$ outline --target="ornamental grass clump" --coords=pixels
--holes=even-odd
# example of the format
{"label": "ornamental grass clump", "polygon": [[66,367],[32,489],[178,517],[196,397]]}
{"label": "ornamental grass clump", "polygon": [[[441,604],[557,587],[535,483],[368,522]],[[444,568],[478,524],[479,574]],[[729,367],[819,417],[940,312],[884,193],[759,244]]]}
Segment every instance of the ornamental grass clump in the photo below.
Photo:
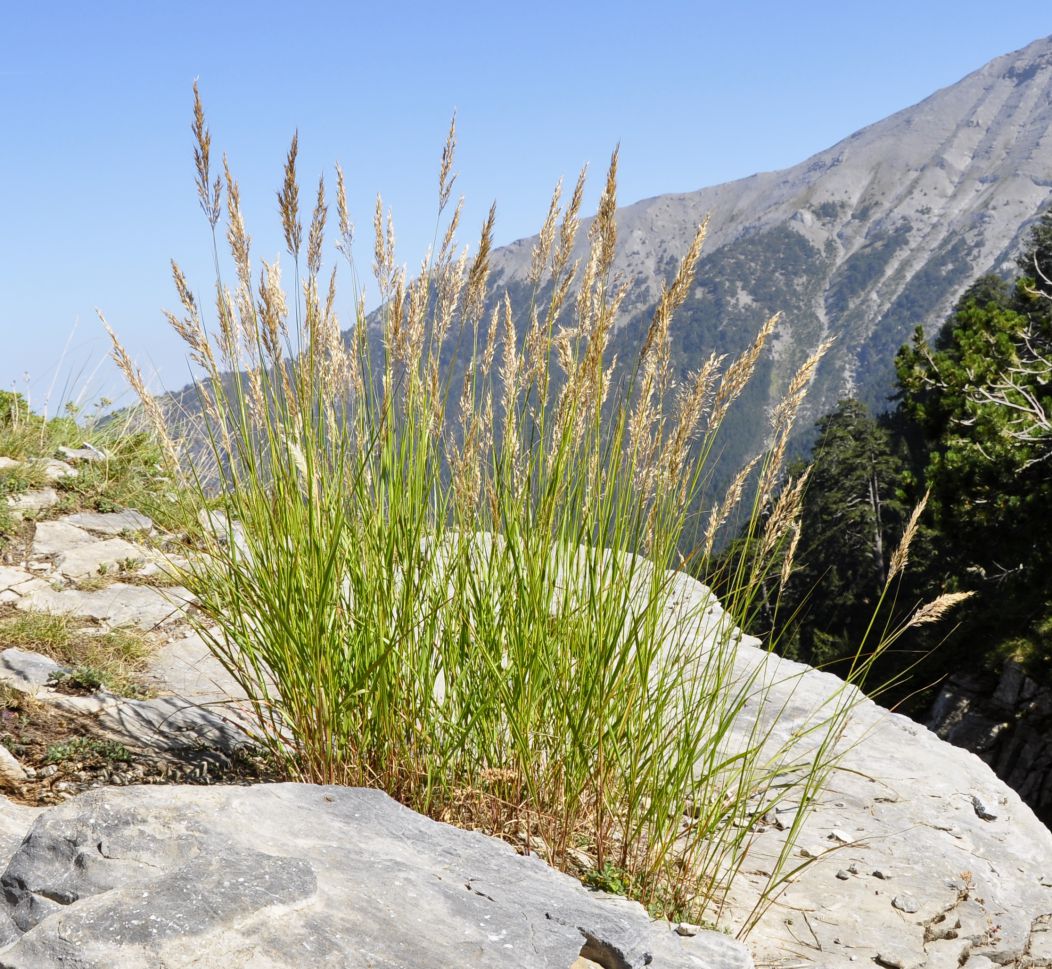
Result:
{"label": "ornamental grass clump", "polygon": [[[729,362],[715,356],[683,378],[669,359],[672,319],[689,292],[707,228],[702,224],[661,297],[637,356],[614,365],[608,345],[627,285],[614,277],[617,153],[611,160],[596,217],[585,230],[581,217],[584,172],[565,201],[558,187],[532,253],[529,302],[520,306],[487,288],[494,222],[492,209],[472,252],[456,244],[462,206],[452,204],[454,127],[441,157],[435,246],[411,278],[396,260],[393,223],[378,197],[373,222],[373,267],[381,309],[367,317],[356,271],[343,171],[336,168],[337,248],[347,264],[355,312],[346,333],[337,317],[337,269],[323,270],[330,200],[320,180],[309,213],[302,208],[293,138],[278,199],[288,264],[253,262],[237,182],[225,160],[216,176],[209,132],[195,91],[196,182],[215,254],[214,328],[178,265],[171,267],[182,309],[168,316],[200,370],[201,451],[188,463],[165,431],[166,415],[115,338],[115,353],[157,427],[173,466],[189,467],[187,487],[212,504],[211,541],[184,578],[199,602],[199,631],[249,698],[259,742],[302,781],[378,786],[417,811],[510,838],[570,871],[624,872],[622,883],[657,912],[698,918],[715,913],[745,854],[754,822],[790,789],[805,809],[832,763],[843,711],[819,717],[828,744],[817,757],[774,743],[769,717],[736,732],[738,717],[770,688],[761,672],[736,672],[737,617],[748,614],[762,568],[741,569],[724,619],[706,621],[705,603],[684,597],[683,565],[701,569],[719,530],[748,491],[744,476],[699,528],[694,512],[724,416],[747,383],[776,321],[770,320],[742,356]],[[762,524],[756,509],[775,492],[792,420],[822,350],[807,362],[775,416],[770,452],[757,460],[754,540],[771,559],[793,539],[800,504],[781,507]],[[228,259],[220,253],[223,208]]]}

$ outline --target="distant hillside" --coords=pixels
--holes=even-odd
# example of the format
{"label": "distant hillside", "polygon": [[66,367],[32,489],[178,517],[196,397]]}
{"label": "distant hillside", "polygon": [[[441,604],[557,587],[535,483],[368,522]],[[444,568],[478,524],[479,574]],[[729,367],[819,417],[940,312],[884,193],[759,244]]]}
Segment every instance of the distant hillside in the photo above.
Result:
{"label": "distant hillside", "polygon": [[[711,214],[711,230],[694,289],[675,323],[675,363],[686,373],[712,351],[735,352],[748,344],[764,318],[779,310],[785,318],[751,386],[731,415],[715,487],[763,444],[765,414],[801,361],[828,335],[837,339],[817,376],[801,429],[848,391],[881,410],[892,387],[892,355],[918,324],[936,330],[965,286],[984,271],[1008,272],[1025,230],[1052,196],[1052,40],[1051,36],[1000,58],[917,104],[860,131],[798,165],[685,194],[658,196],[618,210],[619,251],[614,270],[633,283],[622,308],[614,348],[622,360],[632,359],[663,282],[671,276],[699,221]],[[519,308],[528,305],[528,273],[532,237],[494,251],[490,293],[494,299],[508,291]],[[177,409],[197,410],[196,394],[189,388],[171,397]],[[577,236],[583,253],[587,232]]]}
{"label": "distant hillside", "polygon": [[[918,323],[935,330],[965,286],[982,272],[1007,270],[1028,225],[1052,196],[1052,40],[1051,36],[1000,58],[917,104],[863,130],[790,169],[766,173],[686,194],[658,196],[618,210],[620,253],[614,269],[633,282],[620,319],[622,347],[636,345],[664,280],[669,278],[700,220],[711,213],[711,229],[695,289],[676,320],[678,364],[687,370],[712,350],[741,349],[767,315],[781,310],[785,317],[779,336],[739,413],[729,461],[756,449],[765,424],[758,418],[785,386],[791,372],[826,335],[837,339],[812,391],[811,414],[827,411],[847,391],[881,410],[892,385],[892,356]],[[523,296],[533,239],[523,239],[494,253],[493,292]]]}

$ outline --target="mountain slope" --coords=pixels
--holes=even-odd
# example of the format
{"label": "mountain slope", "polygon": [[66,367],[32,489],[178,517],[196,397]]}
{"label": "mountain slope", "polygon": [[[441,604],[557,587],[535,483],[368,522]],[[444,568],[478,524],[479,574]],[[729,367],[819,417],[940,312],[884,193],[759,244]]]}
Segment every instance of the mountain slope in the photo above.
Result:
{"label": "mountain slope", "polygon": [[[663,280],[670,277],[698,222],[710,213],[711,230],[694,291],[678,317],[678,363],[686,370],[712,349],[736,351],[750,339],[763,317],[780,310],[786,318],[753,392],[740,427],[750,441],[741,453],[754,449],[765,422],[758,417],[784,387],[791,372],[826,335],[837,341],[812,389],[812,414],[829,408],[844,392],[852,392],[880,408],[891,388],[893,354],[917,324],[936,329],[964,287],[979,273],[1007,269],[1029,222],[1052,196],[1052,40],[1051,36],[1000,58],[917,104],[860,131],[798,165],[693,192],[647,199],[617,211],[621,251],[614,268],[633,282],[618,322],[626,348],[646,324]],[[493,292],[524,293],[532,240],[526,238],[494,253]]]}

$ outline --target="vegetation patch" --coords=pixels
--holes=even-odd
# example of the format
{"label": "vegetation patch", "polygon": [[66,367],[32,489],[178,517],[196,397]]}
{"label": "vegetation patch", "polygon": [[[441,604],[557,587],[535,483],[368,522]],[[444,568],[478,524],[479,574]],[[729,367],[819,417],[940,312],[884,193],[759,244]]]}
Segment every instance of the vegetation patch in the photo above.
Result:
{"label": "vegetation patch", "polygon": [[[745,933],[791,874],[798,827],[839,761],[838,743],[856,694],[848,688],[831,697],[800,758],[796,734],[781,742],[762,718],[742,724],[742,711],[768,702],[764,677],[735,666],[739,633],[771,589],[771,562],[779,561],[784,585],[795,545],[804,483],[796,479],[776,497],[796,416],[827,345],[800,361],[769,426],[768,449],[734,478],[722,500],[701,504],[711,459],[731,442],[724,422],[755,372],[778,318],[764,319],[731,359],[714,356],[688,373],[674,361],[673,316],[691,295],[707,226],[701,225],[621,371],[611,366],[613,326],[625,291],[611,275],[616,247],[616,152],[588,236],[589,256],[575,264],[584,174],[566,201],[557,189],[538,239],[523,305],[487,296],[493,213],[471,259],[457,255],[458,210],[450,207],[455,131],[451,128],[440,171],[437,246],[413,281],[399,267],[390,217],[378,205],[372,258],[383,309],[372,321],[358,313],[346,338],[336,315],[335,273],[322,272],[328,203],[322,183],[305,227],[292,140],[279,195],[283,235],[297,285],[286,291],[277,262],[254,268],[237,183],[229,170],[214,178],[204,110],[195,98],[196,179],[217,269],[218,321],[208,325],[180,268],[172,265],[181,310],[168,316],[204,376],[197,389],[211,476],[184,460],[165,414],[112,330],[115,359],[139,395],[158,442],[162,477],[183,475],[189,506],[221,509],[184,579],[199,603],[197,630],[249,698],[263,745],[290,775],[307,781],[379,786],[417,811],[496,834],[523,833],[553,864],[571,871],[587,856],[597,877],[664,913],[698,922],[719,909],[766,813],[787,797],[799,808],[756,908],[736,930]],[[697,634],[707,602],[681,605],[682,570],[707,571],[721,527],[734,518],[747,520],[747,555],[725,573],[726,619]],[[751,285],[795,292],[795,262],[813,257],[814,248],[790,231],[775,269],[759,258]],[[357,278],[342,172],[336,169],[338,246]],[[879,635],[859,657],[849,679],[860,683],[883,646]],[[742,507],[746,479],[755,483],[755,501]]]}
{"label": "vegetation patch", "polygon": [[[145,662],[152,649],[147,636],[134,626],[102,631],[70,616],[30,610],[20,611],[9,609],[0,613],[0,646],[14,646],[41,653],[81,673],[75,678],[80,691],[97,689],[101,686],[121,695],[140,696],[146,692],[137,676],[145,669]],[[84,685],[90,680],[98,683],[90,689]],[[74,681],[66,679],[65,686],[75,686]]]}

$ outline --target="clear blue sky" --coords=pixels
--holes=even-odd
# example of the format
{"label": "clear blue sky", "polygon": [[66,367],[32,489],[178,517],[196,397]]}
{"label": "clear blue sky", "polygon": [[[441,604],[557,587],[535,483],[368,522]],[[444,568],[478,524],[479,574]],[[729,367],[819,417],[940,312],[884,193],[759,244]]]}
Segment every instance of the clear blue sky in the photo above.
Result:
{"label": "clear blue sky", "polygon": [[[372,201],[379,190],[394,209],[401,260],[415,265],[432,235],[437,161],[450,113],[459,112],[458,189],[468,197],[466,224],[473,234],[491,200],[498,202],[497,242],[508,242],[536,231],[555,180],[589,161],[597,177],[616,141],[622,143],[621,203],[790,165],[1052,30],[1049,0],[1017,0],[998,15],[989,0],[886,0],[880,4],[755,2],[407,3],[125,2],[6,3],[0,11],[0,85],[5,146],[0,154],[0,387],[28,387],[41,405],[62,359],[52,410],[68,381],[80,387],[107,351],[93,308],[101,306],[156,386],[174,389],[187,381],[178,340],[167,332],[160,310],[175,303],[167,268],[171,256],[184,264],[199,292],[210,287],[207,226],[195,203],[189,123],[192,81],[199,79],[216,147],[227,152],[238,178],[257,256],[278,256],[274,194],[289,136],[299,128],[304,183],[341,161],[349,179],[363,262],[367,261]],[[111,371],[103,364],[91,390],[114,390]]]}

